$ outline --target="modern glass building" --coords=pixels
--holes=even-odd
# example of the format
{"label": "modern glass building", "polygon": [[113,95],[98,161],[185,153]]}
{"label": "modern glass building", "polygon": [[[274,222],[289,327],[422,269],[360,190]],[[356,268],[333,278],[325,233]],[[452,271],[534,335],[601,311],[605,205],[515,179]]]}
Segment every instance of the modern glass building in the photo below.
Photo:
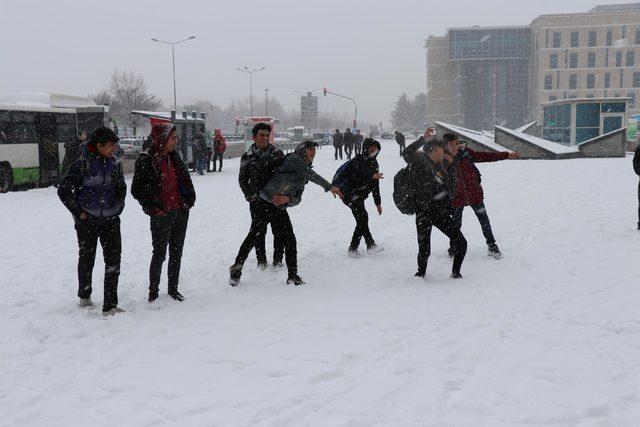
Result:
{"label": "modern glass building", "polygon": [[569,145],[576,145],[599,136],[619,129],[625,126],[627,119],[627,104],[631,98],[578,98],[543,103],[543,139]]}

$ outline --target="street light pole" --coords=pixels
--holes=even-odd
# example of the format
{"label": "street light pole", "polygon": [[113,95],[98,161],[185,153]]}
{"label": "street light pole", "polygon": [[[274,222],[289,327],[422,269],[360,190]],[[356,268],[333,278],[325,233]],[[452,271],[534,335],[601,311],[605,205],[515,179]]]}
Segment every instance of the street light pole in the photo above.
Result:
{"label": "street light pole", "polygon": [[258,69],[253,69],[251,70],[246,66],[242,68],[236,67],[236,70],[246,73],[249,75],[250,83],[250,116],[253,116],[253,106],[252,87],[252,74],[263,70],[267,68],[264,66]]}
{"label": "street light pole", "polygon": [[268,93],[269,89],[267,88],[265,88],[265,116],[268,116]]}
{"label": "street light pole", "polygon": [[357,127],[358,109],[357,102],[352,98],[347,96],[332,92],[325,88],[323,88],[323,92],[324,96],[328,96],[326,95],[329,94],[339,97],[347,99],[353,102],[355,109],[354,121],[353,122],[354,127]]}
{"label": "street light pole", "polygon": [[169,42],[153,38],[150,40],[160,43],[167,44],[171,45],[172,60],[173,80],[174,104],[174,111],[177,111],[177,103],[176,86],[175,63],[175,48],[174,50],[175,45],[186,41],[191,40],[196,38],[196,36],[190,36],[190,37],[179,41],[173,42]]}

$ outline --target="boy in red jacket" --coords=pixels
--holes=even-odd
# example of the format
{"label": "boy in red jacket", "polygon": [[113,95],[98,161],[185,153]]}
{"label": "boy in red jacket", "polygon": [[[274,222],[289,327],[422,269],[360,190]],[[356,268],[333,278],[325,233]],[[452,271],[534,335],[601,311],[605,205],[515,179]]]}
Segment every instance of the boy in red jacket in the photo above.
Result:
{"label": "boy in red jacket", "polygon": [[224,153],[226,150],[226,141],[224,137],[221,132],[221,129],[215,129],[215,134],[213,140],[213,172],[216,172],[216,162],[219,161],[219,169],[218,167],[219,172],[222,172],[223,159]]}
{"label": "boy in red jacket", "polygon": [[[488,247],[488,255],[498,259],[502,255],[497,245],[493,235],[488,215],[483,201],[484,197],[481,182],[481,175],[474,163],[479,162],[490,162],[518,158],[518,153],[514,152],[477,152],[468,148],[462,149],[457,135],[453,133],[445,133],[442,138],[446,144],[446,150],[451,157],[450,167],[455,176],[455,189],[451,200],[454,222],[461,228],[463,211],[465,206],[471,206],[479,221]],[[450,257],[453,251],[450,247],[449,251]]]}

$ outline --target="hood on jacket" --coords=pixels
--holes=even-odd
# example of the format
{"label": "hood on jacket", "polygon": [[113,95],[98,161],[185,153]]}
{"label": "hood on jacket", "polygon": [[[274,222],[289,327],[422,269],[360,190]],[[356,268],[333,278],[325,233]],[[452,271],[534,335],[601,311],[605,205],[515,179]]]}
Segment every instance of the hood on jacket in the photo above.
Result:
{"label": "hood on jacket", "polygon": [[366,158],[370,158],[368,154],[368,150],[371,146],[375,146],[378,150],[378,152],[374,158],[378,156],[381,149],[381,144],[376,140],[372,138],[365,138],[362,145],[362,150],[363,156],[364,154]]}
{"label": "hood on jacket", "polygon": [[300,154],[305,157],[307,147],[308,148],[314,147],[318,147],[318,143],[314,141],[309,140],[301,142],[297,145],[294,151],[294,153]]}
{"label": "hood on jacket", "polygon": [[170,123],[158,123],[153,125],[150,135],[152,143],[149,150],[155,153],[161,153],[172,131],[176,129],[174,125]]}

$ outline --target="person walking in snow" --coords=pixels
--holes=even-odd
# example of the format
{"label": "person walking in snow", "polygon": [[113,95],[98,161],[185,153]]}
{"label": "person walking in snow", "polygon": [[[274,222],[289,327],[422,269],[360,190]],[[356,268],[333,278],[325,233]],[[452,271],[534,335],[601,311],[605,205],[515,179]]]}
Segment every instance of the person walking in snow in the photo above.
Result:
{"label": "person walking in snow", "polygon": [[58,188],[58,196],[73,216],[79,246],[78,273],[80,307],[93,307],[91,298],[92,290],[92,276],[98,239],[101,245],[105,264],[104,285],[104,295],[102,312],[105,316],[123,312],[118,306],[117,288],[120,273],[121,247],[120,215],[124,209],[126,193],[126,186],[122,166],[113,156],[119,137],[108,127],[100,127],[94,130],[88,143],[83,145],[80,157],[71,163]]}
{"label": "person walking in snow", "polygon": [[225,138],[222,134],[221,129],[215,129],[215,134],[213,140],[213,172],[216,172],[216,161],[219,161],[219,166],[218,171],[222,172],[223,159],[227,146]]}
{"label": "person walking in snow", "polygon": [[354,143],[355,155],[359,155],[362,151],[363,142],[364,138],[359,129],[357,129],[354,138]]}
{"label": "person walking in snow", "polygon": [[[459,138],[455,133],[444,133],[443,138],[446,145],[446,151],[452,158],[450,170],[455,177],[455,189],[451,204],[453,208],[453,217],[457,227],[461,228],[464,206],[470,206],[478,219],[488,247],[488,254],[496,259],[501,257],[501,253],[496,243],[484,202],[484,196],[481,184],[481,175],[475,164],[479,162],[493,162],[501,160],[518,158],[518,153],[512,152],[499,152],[495,153],[474,151],[468,148],[462,149],[460,145]],[[450,257],[454,255],[452,246],[449,250]]]}
{"label": "person walking in snow", "polygon": [[274,235],[274,247],[273,264],[274,268],[281,267],[284,250],[283,241],[276,236],[272,217],[260,199],[260,192],[273,176],[284,161],[284,153],[270,142],[272,127],[265,123],[257,123],[252,130],[252,136],[254,143],[241,157],[238,182],[245,198],[249,205],[251,220],[250,230],[241,245],[233,265],[229,269],[231,286],[238,286],[241,277],[243,266],[251,251],[255,248],[258,267],[263,270],[267,268],[265,241],[267,226],[271,223],[272,230]]}
{"label": "person walking in snow", "polygon": [[404,150],[406,141],[405,137],[401,132],[397,131],[395,131],[395,140],[399,146],[400,157],[401,156],[402,156]]}
{"label": "person walking in snow", "polygon": [[64,155],[61,167],[61,172],[60,177],[62,178],[66,173],[70,166],[82,155],[83,149],[83,145],[87,143],[88,135],[86,130],[82,130],[76,140],[74,141],[64,143],[65,154]]}
{"label": "person walking in snow", "polygon": [[[633,159],[633,165],[635,173],[639,176],[640,176],[640,144],[638,144],[635,151]],[[638,230],[640,230],[640,183],[639,181],[638,190],[638,218],[639,216],[638,225]]]}
{"label": "person walking in snow", "polygon": [[175,300],[183,301],[184,297],[178,290],[180,269],[190,210],[196,201],[196,194],[188,170],[175,149],[178,143],[178,138],[175,126],[169,123],[160,123],[153,126],[151,132],[152,143],[148,150],[141,153],[136,162],[131,191],[132,196],[140,203],[144,212],[149,215],[153,249],[149,272],[149,303],[158,298],[162,267],[168,250],[169,254],[168,271],[168,295]]}
{"label": "person walking in snow", "polygon": [[347,159],[351,159],[354,147],[355,140],[355,136],[348,127],[345,131],[344,136],[344,150],[347,157]]}
{"label": "person walking in snow", "polygon": [[[432,128],[428,128],[423,136],[408,146],[403,153],[404,160],[417,171],[412,176],[413,180],[414,198],[416,206],[416,223],[419,252],[417,258],[418,270],[414,276],[419,277],[425,277],[428,261],[431,251],[431,231],[434,226],[446,235],[452,243],[453,255],[453,261],[451,278],[456,279],[462,278],[461,273],[461,267],[465,257],[467,248],[467,242],[460,229],[455,223],[451,215],[450,198],[450,188],[443,165],[445,156],[445,142],[434,137],[436,131]],[[422,152],[418,151],[422,147]]]}
{"label": "person walking in snow", "polygon": [[338,160],[338,156],[342,161],[343,157],[343,152],[344,138],[342,134],[340,133],[339,129],[336,129],[334,134],[333,135],[333,145],[335,149],[335,160]]}
{"label": "person walking in snow", "polygon": [[378,248],[370,232],[368,222],[368,215],[364,204],[370,193],[374,194],[373,199],[379,215],[381,215],[382,211],[379,182],[383,175],[379,170],[379,165],[376,159],[381,149],[380,143],[372,138],[368,138],[363,141],[362,152],[339,168],[333,180],[332,184],[341,190],[344,196],[342,200],[345,205],[349,207],[356,221],[356,226],[348,250],[348,254],[355,257],[359,256],[358,247],[363,237],[368,251],[375,252]]}
{"label": "person walking in snow", "polygon": [[297,267],[297,246],[296,237],[286,208],[294,207],[299,204],[306,184],[310,181],[320,186],[327,192],[331,192],[335,196],[343,197],[342,192],[311,169],[316,152],[317,143],[313,141],[305,141],[298,144],[293,153],[288,154],[279,170],[260,192],[260,205],[270,220],[275,237],[284,242],[285,256],[288,272],[287,284],[301,285],[305,283],[299,275]]}

